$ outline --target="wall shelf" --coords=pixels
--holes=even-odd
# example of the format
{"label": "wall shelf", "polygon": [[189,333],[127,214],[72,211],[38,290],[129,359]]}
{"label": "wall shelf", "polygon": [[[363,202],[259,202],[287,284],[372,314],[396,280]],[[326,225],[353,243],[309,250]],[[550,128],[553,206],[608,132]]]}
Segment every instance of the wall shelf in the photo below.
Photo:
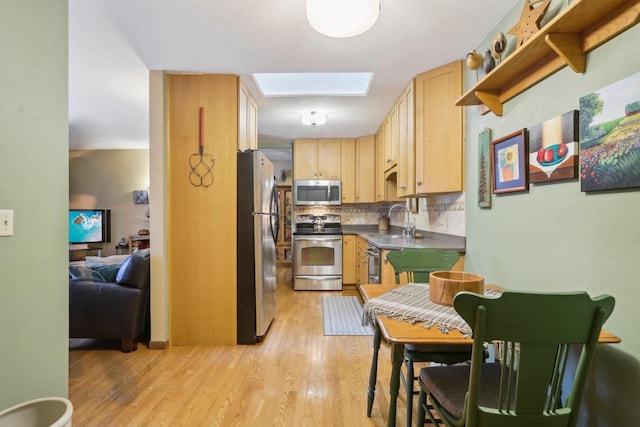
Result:
{"label": "wall shelf", "polygon": [[562,68],[568,65],[577,73],[583,73],[586,68],[586,54],[639,22],[640,18],[640,0],[575,0],[562,11],[461,97],[456,102],[457,106],[485,105],[498,116],[502,116],[504,103],[523,92]]}

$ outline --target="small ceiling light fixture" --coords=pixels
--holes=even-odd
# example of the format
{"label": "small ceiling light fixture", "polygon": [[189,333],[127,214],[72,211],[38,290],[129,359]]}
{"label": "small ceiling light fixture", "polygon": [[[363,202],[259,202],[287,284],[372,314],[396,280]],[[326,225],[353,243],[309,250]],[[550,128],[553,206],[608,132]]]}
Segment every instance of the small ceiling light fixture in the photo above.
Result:
{"label": "small ceiling light fixture", "polygon": [[315,127],[316,126],[324,125],[327,120],[327,114],[315,111],[306,112],[301,114],[301,121],[304,125],[311,126]]}
{"label": "small ceiling light fixture", "polygon": [[311,26],[320,33],[331,37],[342,38],[355,36],[363,33],[372,27],[376,21],[378,17],[380,9],[380,0],[306,0],[306,8],[307,18]]}

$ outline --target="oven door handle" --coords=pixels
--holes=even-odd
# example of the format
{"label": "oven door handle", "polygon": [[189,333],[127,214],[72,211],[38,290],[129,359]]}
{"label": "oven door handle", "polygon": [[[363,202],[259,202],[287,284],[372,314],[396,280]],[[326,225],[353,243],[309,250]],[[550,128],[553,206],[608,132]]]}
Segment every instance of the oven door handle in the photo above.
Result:
{"label": "oven door handle", "polygon": [[311,241],[316,242],[320,241],[324,242],[337,241],[341,241],[342,237],[341,236],[337,237],[320,236],[310,237],[304,237],[294,236],[294,240],[297,241]]}
{"label": "oven door handle", "polygon": [[295,278],[300,279],[316,280],[320,281],[325,280],[331,280],[342,279],[342,276],[322,275],[323,276],[315,275],[295,275]]}

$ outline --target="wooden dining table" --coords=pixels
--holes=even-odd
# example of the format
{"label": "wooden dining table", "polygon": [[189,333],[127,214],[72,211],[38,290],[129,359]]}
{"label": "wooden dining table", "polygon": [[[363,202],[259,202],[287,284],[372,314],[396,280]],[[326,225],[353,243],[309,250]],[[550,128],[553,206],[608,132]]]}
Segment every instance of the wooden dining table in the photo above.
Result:
{"label": "wooden dining table", "polygon": [[[373,354],[369,378],[367,406],[367,416],[370,418],[374,400],[377,377],[378,354],[382,337],[392,346],[392,367],[390,379],[390,394],[389,409],[387,427],[395,426],[397,401],[400,382],[400,373],[404,352],[404,346],[408,344],[420,345],[425,344],[466,344],[473,343],[473,339],[465,336],[459,330],[452,330],[447,333],[442,333],[437,326],[425,328],[422,323],[413,323],[390,318],[383,314],[378,314],[375,319],[374,330]],[[359,285],[359,290],[365,303],[370,299],[375,298],[403,285],[369,284]],[[599,339],[599,343],[620,343],[620,338],[609,332],[602,330]],[[503,290],[499,285],[485,285],[486,289]],[[411,400],[407,399],[408,405]]]}

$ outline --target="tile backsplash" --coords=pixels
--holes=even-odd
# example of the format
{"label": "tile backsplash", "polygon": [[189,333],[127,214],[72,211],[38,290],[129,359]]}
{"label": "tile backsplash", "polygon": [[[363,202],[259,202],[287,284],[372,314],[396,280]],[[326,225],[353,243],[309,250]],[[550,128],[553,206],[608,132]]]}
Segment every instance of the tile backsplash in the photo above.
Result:
{"label": "tile backsplash", "polygon": [[[418,214],[410,214],[410,220],[418,230],[428,231],[449,234],[459,236],[465,236],[465,208],[464,193],[452,193],[454,194],[433,195],[418,199]],[[341,215],[342,224],[357,225],[377,225],[379,217],[386,216],[393,203],[362,204],[344,204],[340,206],[328,207],[295,207],[295,213],[331,213]],[[405,226],[406,211],[395,208],[392,213],[389,224],[396,226]]]}

